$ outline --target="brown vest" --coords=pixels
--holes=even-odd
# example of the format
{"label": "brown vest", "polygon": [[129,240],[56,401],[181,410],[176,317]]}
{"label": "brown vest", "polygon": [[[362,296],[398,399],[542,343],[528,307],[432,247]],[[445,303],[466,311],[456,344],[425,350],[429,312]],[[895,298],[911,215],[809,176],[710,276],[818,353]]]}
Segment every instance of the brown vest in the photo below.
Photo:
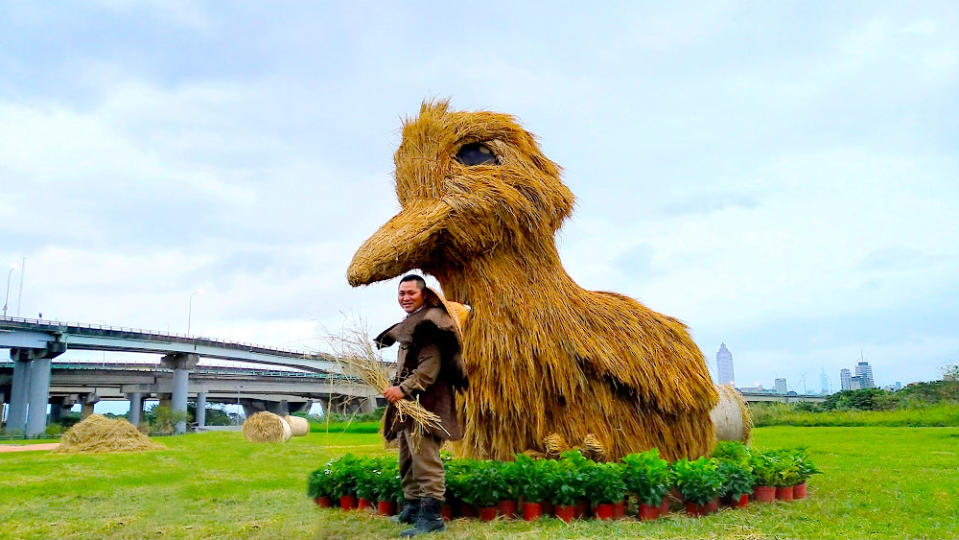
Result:
{"label": "brown vest", "polygon": [[[453,321],[442,306],[427,306],[379,334],[374,340],[380,348],[399,343],[395,384],[402,383],[418,366],[420,347],[427,342],[437,344],[441,353],[441,367],[435,382],[423,391],[416,392],[408,398],[417,399],[423,407],[440,417],[443,430],[431,429],[430,434],[441,439],[458,441],[463,435],[456,413],[455,392],[466,388],[468,383],[461,355],[462,347],[456,333]],[[409,428],[412,422],[408,417],[401,421],[397,418],[395,406],[389,405],[384,416],[384,435],[387,440],[393,440],[401,430]]]}

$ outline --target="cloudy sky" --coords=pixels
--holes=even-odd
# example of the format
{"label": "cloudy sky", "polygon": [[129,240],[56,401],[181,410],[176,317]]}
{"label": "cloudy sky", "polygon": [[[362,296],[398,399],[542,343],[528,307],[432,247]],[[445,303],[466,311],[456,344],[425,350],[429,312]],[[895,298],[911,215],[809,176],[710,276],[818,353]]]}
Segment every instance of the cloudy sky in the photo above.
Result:
{"label": "cloudy sky", "polygon": [[[337,328],[345,314],[362,315],[374,330],[400,317],[392,282],[351,290],[345,270],[358,245],[398,209],[390,176],[402,118],[414,114],[423,98],[449,97],[456,109],[488,109],[516,114],[540,139],[546,154],[564,167],[564,180],[577,197],[577,209],[557,238],[567,271],[585,288],[620,291],[687,323],[714,370],[715,351],[724,340],[733,353],[740,386],[786,377],[792,389],[819,390],[821,368],[836,388],[840,367],[852,367],[862,352],[880,384],[939,378],[941,365],[959,362],[959,6],[952,2],[637,3],[561,4],[325,3],[160,2],[5,3],[0,9],[0,264],[13,264],[9,314],[184,332],[193,291],[193,333],[287,347],[319,347],[321,327]],[[22,302],[17,303],[21,259],[26,256]]]}

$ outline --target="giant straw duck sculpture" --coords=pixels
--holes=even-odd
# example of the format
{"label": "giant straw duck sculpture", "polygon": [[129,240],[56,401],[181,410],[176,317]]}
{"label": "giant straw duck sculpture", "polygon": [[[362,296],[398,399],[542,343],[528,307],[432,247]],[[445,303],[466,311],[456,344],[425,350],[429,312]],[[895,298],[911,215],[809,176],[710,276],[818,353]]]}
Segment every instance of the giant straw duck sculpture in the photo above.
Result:
{"label": "giant straw duck sculpture", "polygon": [[418,118],[405,120],[400,146],[394,155],[396,191],[402,209],[359,248],[347,272],[353,287],[388,279],[417,268],[437,278],[448,299],[473,307],[463,331],[463,356],[471,384],[459,401],[465,434],[455,449],[461,456],[507,460],[520,451],[546,452],[547,443],[594,446],[609,459],[655,447],[669,460],[708,454],[715,439],[709,412],[718,402],[703,356],[682,322],[651,310],[635,300],[616,293],[588,291],[578,286],[564,271],[553,236],[573,207],[574,196],[560,180],[559,167],[543,155],[533,136],[508,114],[450,111],[446,101],[423,103]]}

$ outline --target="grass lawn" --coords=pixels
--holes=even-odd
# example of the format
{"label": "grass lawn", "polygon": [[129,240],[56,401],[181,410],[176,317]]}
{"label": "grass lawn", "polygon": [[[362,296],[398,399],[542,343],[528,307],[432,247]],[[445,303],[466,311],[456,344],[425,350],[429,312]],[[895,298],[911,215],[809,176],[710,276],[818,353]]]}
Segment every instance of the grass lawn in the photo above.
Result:
{"label": "grass lawn", "polygon": [[[0,538],[238,538],[370,538],[395,536],[401,529],[380,518],[317,508],[305,496],[306,475],[331,457],[345,453],[372,454],[385,452],[376,434],[316,433],[278,445],[248,444],[238,432],[215,432],[160,439],[170,450],[130,455],[62,456],[46,452],[0,453]],[[705,518],[693,519],[677,514],[653,523],[584,521],[568,525],[551,518],[535,523],[497,521],[487,524],[457,519],[440,538],[554,538],[639,537],[696,538],[959,538],[959,428],[818,427],[770,427],[755,430],[755,447],[809,446],[813,458],[825,473],[810,480],[810,499],[791,503],[755,504],[744,510],[725,510]]]}

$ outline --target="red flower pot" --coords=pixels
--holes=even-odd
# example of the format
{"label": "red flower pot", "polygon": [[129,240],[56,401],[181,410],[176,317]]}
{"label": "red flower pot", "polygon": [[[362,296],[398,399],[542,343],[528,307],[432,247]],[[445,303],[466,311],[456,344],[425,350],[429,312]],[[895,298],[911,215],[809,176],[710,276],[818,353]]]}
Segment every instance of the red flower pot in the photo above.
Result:
{"label": "red flower pot", "polygon": [[670,502],[668,497],[664,497],[659,507],[659,516],[664,516],[670,512]]}
{"label": "red flower pot", "polygon": [[523,505],[523,517],[525,521],[533,521],[540,518],[542,515],[542,507],[540,503],[526,502]]}
{"label": "red flower pot", "polygon": [[476,508],[472,505],[465,502],[461,502],[459,506],[459,512],[461,516],[469,518],[476,518],[478,515]]}
{"label": "red flower pot", "polygon": [[356,498],[352,495],[344,495],[346,496],[341,496],[339,500],[341,509],[344,510],[350,510],[356,508],[357,503]]}
{"label": "red flower pot", "polygon": [[484,522],[489,522],[496,518],[498,510],[496,506],[490,506],[488,507],[479,507],[478,509],[479,519]]}
{"label": "red flower pot", "polygon": [[371,509],[373,505],[371,500],[364,498],[358,498],[357,504],[357,508],[360,510],[367,509]]}
{"label": "red flower pot", "polygon": [[574,509],[574,518],[581,519],[588,516],[590,511],[590,505],[588,499],[580,499],[575,502]]}
{"label": "red flower pot", "polygon": [[387,516],[393,516],[396,512],[396,505],[394,501],[377,501],[377,511],[378,515]]}
{"label": "red flower pot", "polygon": [[803,483],[793,486],[793,499],[803,499],[807,497],[807,485],[805,481]]}
{"label": "red flower pot", "polygon": [[700,505],[692,502],[686,501],[685,506],[687,514],[693,517],[698,517],[705,516],[709,512],[708,505]]}
{"label": "red flower pot", "polygon": [[625,515],[626,502],[627,501],[624,500],[614,503],[614,519],[622,519]]}
{"label": "red flower pot", "polygon": [[499,514],[507,518],[511,518],[511,519],[516,517],[516,501],[512,500],[503,500],[498,503],[497,507]]}
{"label": "red flower pot", "polygon": [[793,488],[791,485],[786,487],[776,487],[776,499],[786,501],[793,501]]}
{"label": "red flower pot", "polygon": [[719,507],[719,502],[718,498],[715,498],[707,503],[707,509],[708,513],[713,513],[718,511]]}
{"label": "red flower pot", "polygon": [[314,499],[315,504],[322,508],[327,508],[332,507],[332,501],[331,497],[327,496],[319,496]]}
{"label": "red flower pot", "polygon": [[615,512],[615,508],[614,504],[603,503],[601,504],[597,504],[594,511],[594,515],[597,519],[604,520],[609,520],[613,518]]}
{"label": "red flower pot", "polygon": [[642,521],[649,521],[654,520],[658,518],[660,513],[660,506],[650,506],[640,502],[639,507],[639,516]]}
{"label": "red flower pot", "polygon": [[576,509],[575,505],[555,505],[555,514],[557,518],[562,520],[567,523],[571,522],[575,516]]}
{"label": "red flower pot", "polygon": [[776,492],[776,488],[772,486],[755,486],[754,491],[754,497],[757,501],[762,502],[772,502],[775,500]]}
{"label": "red flower pot", "polygon": [[743,494],[737,499],[733,499],[731,505],[732,507],[737,508],[744,508],[748,506],[749,498],[749,494]]}
{"label": "red flower pot", "polygon": [[453,517],[453,508],[450,504],[443,503],[441,506],[441,514],[445,522],[446,521],[451,521]]}

